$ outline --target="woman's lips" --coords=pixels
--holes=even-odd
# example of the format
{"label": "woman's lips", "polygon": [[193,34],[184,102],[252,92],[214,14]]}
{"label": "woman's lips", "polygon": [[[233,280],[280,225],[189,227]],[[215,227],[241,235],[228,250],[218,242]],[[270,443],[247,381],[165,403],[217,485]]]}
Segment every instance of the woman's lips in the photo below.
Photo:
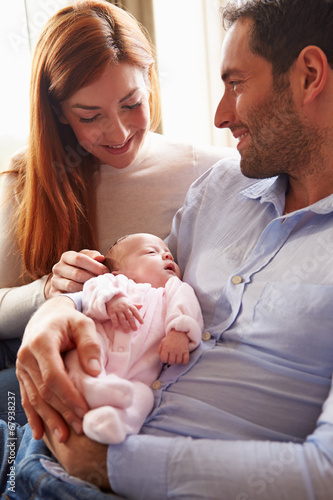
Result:
{"label": "woman's lips", "polygon": [[126,141],[123,145],[117,146],[102,145],[101,147],[110,154],[113,155],[120,155],[126,153],[129,149],[133,140],[134,135],[131,138]]}

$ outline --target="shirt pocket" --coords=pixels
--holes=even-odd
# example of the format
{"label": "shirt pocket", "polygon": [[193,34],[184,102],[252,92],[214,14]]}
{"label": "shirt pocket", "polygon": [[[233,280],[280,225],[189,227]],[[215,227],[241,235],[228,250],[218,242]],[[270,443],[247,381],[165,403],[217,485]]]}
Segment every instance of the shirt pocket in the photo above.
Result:
{"label": "shirt pocket", "polygon": [[304,284],[290,284],[273,282],[265,285],[261,295],[254,309],[253,320],[250,329],[249,343],[253,344],[270,354],[286,361],[302,365],[304,370],[323,376],[331,377],[333,366],[333,286]]}

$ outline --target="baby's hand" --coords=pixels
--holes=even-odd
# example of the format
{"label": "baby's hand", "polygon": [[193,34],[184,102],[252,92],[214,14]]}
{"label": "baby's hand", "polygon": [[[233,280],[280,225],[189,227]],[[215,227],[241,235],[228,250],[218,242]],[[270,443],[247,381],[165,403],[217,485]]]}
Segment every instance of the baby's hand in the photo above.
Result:
{"label": "baby's hand", "polygon": [[131,330],[137,330],[136,320],[141,324],[143,324],[143,320],[138,310],[141,306],[136,305],[131,302],[127,297],[121,296],[114,296],[106,305],[107,313],[115,328],[119,326],[127,333]]}
{"label": "baby's hand", "polygon": [[189,360],[189,339],[186,333],[184,332],[177,331],[173,329],[169,331],[165,338],[161,342],[158,348],[158,353],[162,362],[169,364],[177,364],[175,363],[187,364]]}

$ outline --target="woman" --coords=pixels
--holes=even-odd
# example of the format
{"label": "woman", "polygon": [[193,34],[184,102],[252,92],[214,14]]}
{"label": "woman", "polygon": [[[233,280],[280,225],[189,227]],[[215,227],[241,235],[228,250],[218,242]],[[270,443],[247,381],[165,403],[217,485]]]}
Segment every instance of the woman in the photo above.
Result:
{"label": "woman", "polygon": [[[169,231],[173,215],[181,205],[190,184],[220,158],[232,153],[231,149],[195,148],[189,145],[172,143],[154,132],[159,120],[159,96],[153,51],[147,37],[132,16],[111,4],[96,0],[86,0],[62,9],[49,20],[37,43],[33,61],[30,100],[30,135],[27,149],[12,159],[10,166],[2,178],[0,197],[1,252],[0,277],[0,338],[13,339],[20,337],[30,316],[45,299],[64,291],[77,292],[88,278],[106,272],[103,262],[108,243],[126,233],[149,232],[165,238]],[[11,352],[3,352],[3,367],[15,359],[16,349],[6,342],[2,346]]]}

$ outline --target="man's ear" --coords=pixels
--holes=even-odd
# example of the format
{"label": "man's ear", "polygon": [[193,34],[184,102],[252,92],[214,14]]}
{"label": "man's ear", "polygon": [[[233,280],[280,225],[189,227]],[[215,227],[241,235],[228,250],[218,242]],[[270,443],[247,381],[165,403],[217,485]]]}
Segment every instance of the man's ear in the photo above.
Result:
{"label": "man's ear", "polygon": [[307,46],[302,50],[297,59],[296,65],[301,76],[301,85],[302,99],[304,104],[309,104],[320,94],[325,86],[327,80],[328,64],[326,55],[318,46]]}

